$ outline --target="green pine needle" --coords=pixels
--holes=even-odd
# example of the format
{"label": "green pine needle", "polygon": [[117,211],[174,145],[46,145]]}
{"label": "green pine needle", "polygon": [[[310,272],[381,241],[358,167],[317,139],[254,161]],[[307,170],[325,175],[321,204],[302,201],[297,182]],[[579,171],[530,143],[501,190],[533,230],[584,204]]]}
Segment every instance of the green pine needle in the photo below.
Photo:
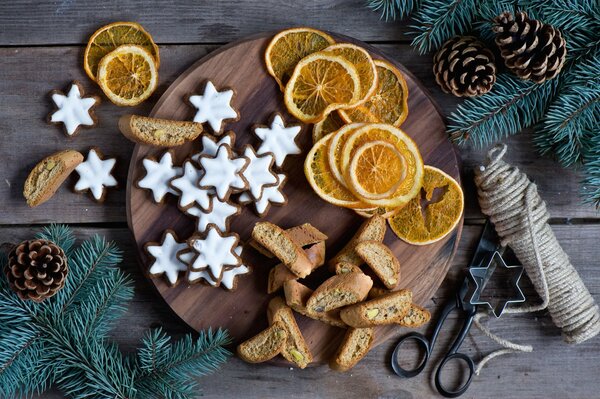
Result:
{"label": "green pine needle", "polygon": [[409,16],[414,10],[418,9],[421,3],[421,0],[367,0],[367,7],[374,11],[381,11],[381,19],[386,21],[399,19],[403,19]]}

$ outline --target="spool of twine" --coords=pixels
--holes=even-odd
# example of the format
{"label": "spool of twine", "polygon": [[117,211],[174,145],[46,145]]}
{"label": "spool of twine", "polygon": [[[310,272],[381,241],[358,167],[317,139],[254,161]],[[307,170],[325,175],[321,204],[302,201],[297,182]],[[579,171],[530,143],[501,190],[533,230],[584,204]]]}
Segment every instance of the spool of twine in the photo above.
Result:
{"label": "spool of twine", "polygon": [[[505,145],[501,144],[494,147],[488,152],[486,162],[475,171],[475,181],[478,191],[478,197],[482,212],[493,222],[503,245],[510,246],[526,271],[542,301],[541,303],[505,309],[505,313],[528,313],[547,309],[555,325],[560,328],[564,342],[577,344],[592,338],[600,332],[600,313],[597,305],[564,251],[558,242],[548,222],[549,216],[545,203],[538,194],[536,185],[523,173],[517,168],[508,164],[502,159],[507,149]],[[533,347],[511,343],[493,334],[480,320],[488,315],[483,313],[476,316],[475,324],[487,336],[501,345],[503,349],[494,352],[484,358],[477,367],[477,373],[491,359],[500,355],[517,351],[531,352]]]}

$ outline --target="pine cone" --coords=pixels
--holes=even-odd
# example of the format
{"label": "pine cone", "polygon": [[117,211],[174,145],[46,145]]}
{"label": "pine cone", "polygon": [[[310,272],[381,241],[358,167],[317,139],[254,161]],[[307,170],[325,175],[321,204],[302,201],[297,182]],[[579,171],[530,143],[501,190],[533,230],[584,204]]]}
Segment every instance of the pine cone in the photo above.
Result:
{"label": "pine cone", "polygon": [[551,25],[545,24],[538,20],[529,19],[525,12],[518,12],[514,15],[508,11],[494,18],[494,25],[493,29],[496,34],[495,41],[501,51],[501,55],[508,69],[522,79],[531,80],[537,83],[541,83],[557,76],[564,64],[566,56],[566,43],[560,31]]}
{"label": "pine cone", "polygon": [[10,252],[6,272],[11,287],[22,300],[31,300],[39,302],[52,296],[64,286],[68,270],[67,259],[63,250],[53,242],[41,239],[36,239],[23,242],[14,247]]}
{"label": "pine cone", "polygon": [[455,36],[444,43],[435,55],[433,71],[437,82],[444,92],[460,97],[471,97],[480,95],[490,91],[496,80],[496,70],[493,53],[481,42],[477,38],[470,36]]}

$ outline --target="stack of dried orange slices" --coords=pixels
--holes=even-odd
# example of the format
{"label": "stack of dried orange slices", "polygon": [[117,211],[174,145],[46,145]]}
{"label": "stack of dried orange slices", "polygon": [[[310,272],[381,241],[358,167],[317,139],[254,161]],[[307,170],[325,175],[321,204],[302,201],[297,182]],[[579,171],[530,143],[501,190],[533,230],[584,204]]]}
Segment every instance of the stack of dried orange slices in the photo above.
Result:
{"label": "stack of dried orange slices", "polygon": [[117,22],[101,27],[89,39],[84,55],[84,68],[87,74],[93,81],[97,82],[107,97],[115,104],[121,106],[134,106],[146,100],[156,89],[158,82],[158,70],[160,62],[159,49],[148,32],[144,30],[142,26],[134,22]]}
{"label": "stack of dried orange slices", "polygon": [[408,88],[402,73],[386,61],[373,59],[365,49],[349,43],[337,43],[326,33],[310,28],[295,28],[282,31],[273,37],[265,53],[267,69],[277,82],[284,94],[284,101],[289,113],[305,123],[313,123],[313,146],[306,158],[304,168],[307,179],[314,191],[324,200],[335,205],[352,209],[365,218],[376,214],[384,216],[397,236],[410,244],[424,245],[439,241],[452,231],[460,220],[464,206],[463,192],[460,186],[453,178],[436,168],[424,165],[417,144],[399,128],[408,116]]}

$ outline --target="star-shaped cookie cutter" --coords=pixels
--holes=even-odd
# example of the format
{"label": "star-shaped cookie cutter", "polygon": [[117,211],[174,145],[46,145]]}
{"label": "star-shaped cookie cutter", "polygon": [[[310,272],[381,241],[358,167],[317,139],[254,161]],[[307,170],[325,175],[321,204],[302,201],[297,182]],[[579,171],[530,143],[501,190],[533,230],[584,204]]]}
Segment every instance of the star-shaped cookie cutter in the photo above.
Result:
{"label": "star-shaped cookie cutter", "polygon": [[[473,305],[487,305],[496,317],[500,317],[509,303],[521,303],[525,301],[525,297],[520,287],[519,283],[524,270],[522,265],[507,265],[507,264],[499,251],[495,251],[490,257],[486,266],[480,267],[473,267],[469,268],[470,275],[475,284],[475,289],[469,302]],[[498,265],[506,270],[510,275],[508,282],[513,293],[507,297],[498,299],[495,306],[489,301],[482,300],[481,296],[484,291],[486,286],[495,272]]]}

